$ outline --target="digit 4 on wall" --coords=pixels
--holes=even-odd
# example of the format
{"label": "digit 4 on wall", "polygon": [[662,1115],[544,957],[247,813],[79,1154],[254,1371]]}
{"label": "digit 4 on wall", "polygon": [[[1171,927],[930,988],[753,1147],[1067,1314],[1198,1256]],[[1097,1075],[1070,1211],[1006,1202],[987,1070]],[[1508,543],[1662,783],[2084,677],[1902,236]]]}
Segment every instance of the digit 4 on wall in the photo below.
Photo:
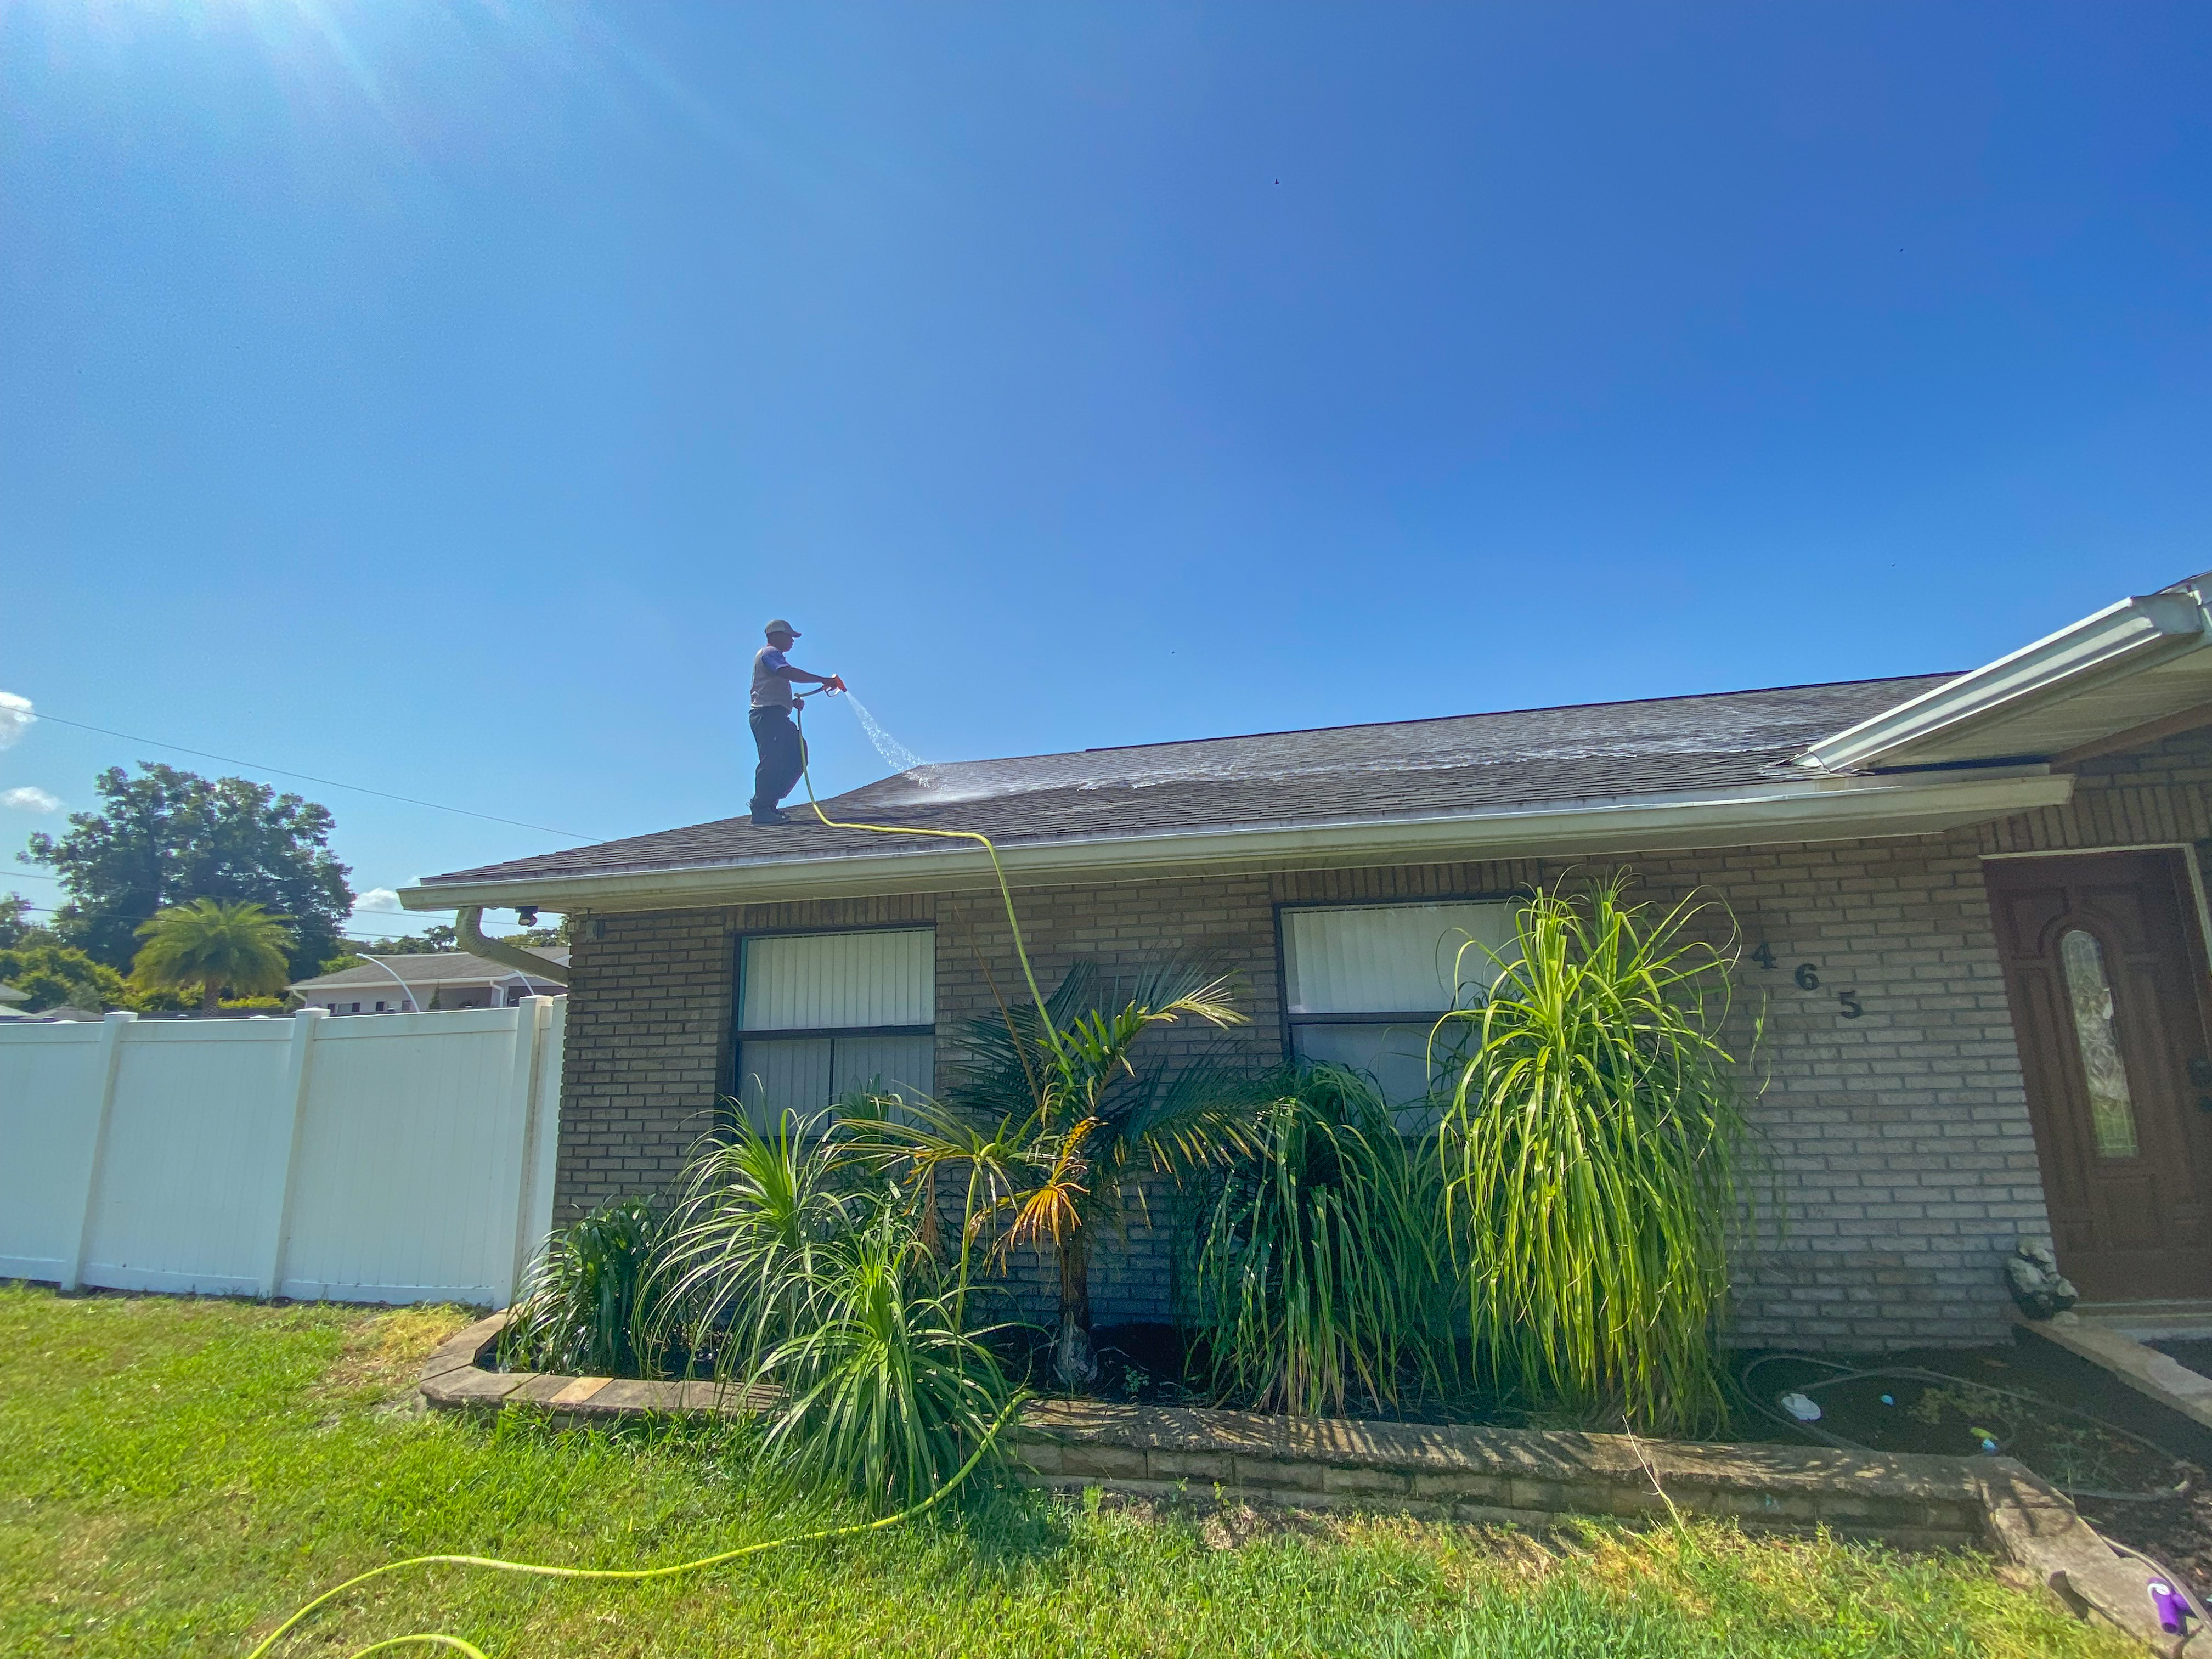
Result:
{"label": "digit 4 on wall", "polygon": [[[1822,989],[1818,963],[1808,961],[1796,964],[1790,976],[1798,988],[1808,993],[1815,993]],[[1839,1006],[1838,1017],[1848,1020],[1862,1018],[1865,1011],[1855,989],[1839,989],[1833,994]],[[1747,952],[1747,957],[1765,970],[1774,970],[1779,966],[1770,943],[1762,940]]]}

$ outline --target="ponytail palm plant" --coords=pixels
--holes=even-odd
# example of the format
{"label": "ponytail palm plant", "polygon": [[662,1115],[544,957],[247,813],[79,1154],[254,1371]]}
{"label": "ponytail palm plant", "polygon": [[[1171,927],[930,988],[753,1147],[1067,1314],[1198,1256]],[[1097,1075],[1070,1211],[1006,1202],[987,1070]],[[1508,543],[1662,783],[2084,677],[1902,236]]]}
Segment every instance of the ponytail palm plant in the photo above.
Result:
{"label": "ponytail palm plant", "polygon": [[1625,902],[1618,876],[1581,898],[1539,891],[1518,915],[1516,942],[1495,957],[1500,974],[1485,1006],[1445,1017],[1469,1039],[1439,1134],[1452,1238],[1468,1271],[1470,1329],[1478,1361],[1498,1380],[1639,1428],[1685,1432],[1717,1423],[1724,1409],[1715,1329],[1728,1295],[1727,1237],[1742,1212],[1745,1115],[1735,1057],[1723,1042],[1735,950],[1696,936],[1705,907],[1688,900],[1662,914]]}
{"label": "ponytail palm plant", "polygon": [[1242,1142],[1249,1090],[1217,1056],[1144,1055],[1145,1038],[1157,1029],[1188,1020],[1223,1030],[1246,1019],[1231,1001],[1231,978],[1197,959],[1176,956],[1146,968],[1127,984],[1105,985],[1095,964],[1079,962],[1042,1001],[1000,1006],[998,1018],[971,1021],[961,1036],[958,1074],[939,1099],[913,1103],[890,1096],[848,1104],[842,1132],[859,1155],[900,1172],[933,1207],[946,1179],[963,1195],[957,1294],[965,1297],[972,1248],[988,1233],[988,1252],[1001,1261],[1015,1248],[1048,1249],[1058,1271],[1058,1327],[1053,1348],[1054,1376],[1069,1389],[1092,1382],[1098,1371],[1091,1341],[1089,1267],[1098,1227],[1116,1215],[1131,1185],[1146,1174],[1179,1176],[1216,1162]]}
{"label": "ponytail palm plant", "polygon": [[1342,1412],[1352,1395],[1395,1405],[1403,1382],[1438,1385],[1454,1361],[1449,1327],[1453,1298],[1443,1245],[1437,1162],[1400,1133],[1390,1110],[1369,1078],[1336,1065],[1307,1065],[1280,1073],[1255,1116],[1249,1148],[1218,1171],[1186,1218],[1178,1287],[1185,1314],[1205,1338],[1206,1363],[1217,1392],[1234,1402],[1306,1416]]}
{"label": "ponytail palm plant", "polygon": [[202,1013],[216,1012],[222,991],[227,986],[241,996],[281,994],[289,985],[289,951],[293,939],[281,916],[271,915],[259,903],[204,897],[162,910],[137,930],[147,941],[133,961],[132,977],[146,986],[171,990],[199,988]]}

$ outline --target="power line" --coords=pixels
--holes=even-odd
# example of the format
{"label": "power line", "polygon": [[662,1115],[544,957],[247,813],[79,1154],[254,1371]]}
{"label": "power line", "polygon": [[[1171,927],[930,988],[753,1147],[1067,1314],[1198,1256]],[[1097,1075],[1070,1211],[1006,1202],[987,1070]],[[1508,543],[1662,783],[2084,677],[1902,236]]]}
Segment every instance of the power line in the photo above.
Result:
{"label": "power line", "polygon": [[[415,922],[395,918],[392,922],[363,921],[356,917],[349,917],[339,925],[337,931],[343,933],[350,930],[364,930],[380,927],[400,929],[403,933],[414,928],[450,925],[433,920],[438,915],[451,915],[451,912],[425,912],[422,922]],[[26,903],[21,907],[24,912],[52,915],[61,915],[59,908]]]}
{"label": "power line", "polygon": [[491,815],[291,770],[125,733],[40,711],[34,712],[33,720],[49,720],[131,743],[142,744],[215,761],[404,803],[553,835],[580,842],[605,841],[611,837],[585,835]]}

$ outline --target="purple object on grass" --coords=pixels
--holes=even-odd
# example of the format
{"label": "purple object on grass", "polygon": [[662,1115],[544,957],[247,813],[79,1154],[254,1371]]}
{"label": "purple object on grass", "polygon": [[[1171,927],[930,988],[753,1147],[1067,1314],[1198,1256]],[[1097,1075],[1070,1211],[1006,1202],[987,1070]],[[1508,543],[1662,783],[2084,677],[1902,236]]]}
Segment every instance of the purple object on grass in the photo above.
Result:
{"label": "purple object on grass", "polygon": [[2179,1634],[2184,1632],[2189,1612],[2188,1604],[2170,1583],[2161,1578],[2153,1578],[2148,1582],[2148,1588],[2154,1611],[2162,1630],[2168,1633]]}

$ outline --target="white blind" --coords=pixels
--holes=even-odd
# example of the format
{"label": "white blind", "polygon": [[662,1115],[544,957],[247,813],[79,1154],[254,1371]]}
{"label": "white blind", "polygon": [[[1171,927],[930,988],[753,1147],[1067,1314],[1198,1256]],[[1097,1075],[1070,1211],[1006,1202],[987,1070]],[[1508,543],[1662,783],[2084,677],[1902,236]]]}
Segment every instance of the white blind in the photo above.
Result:
{"label": "white blind", "polygon": [[742,953],[739,1030],[745,1032],[930,1024],[934,1021],[933,931],[927,928],[776,936],[746,939]]}
{"label": "white blind", "polygon": [[738,1092],[750,1120],[763,1131],[773,1128],[786,1110],[809,1118],[854,1088],[878,1087],[908,1099],[927,1096],[933,1091],[933,1038],[927,1036],[872,1036],[868,1037],[756,1038],[742,1044]]}
{"label": "white blind", "polygon": [[1515,936],[1512,901],[1285,909],[1282,914],[1289,1007],[1293,1014],[1439,1012],[1478,1002],[1499,971],[1481,945],[1505,953]]}

